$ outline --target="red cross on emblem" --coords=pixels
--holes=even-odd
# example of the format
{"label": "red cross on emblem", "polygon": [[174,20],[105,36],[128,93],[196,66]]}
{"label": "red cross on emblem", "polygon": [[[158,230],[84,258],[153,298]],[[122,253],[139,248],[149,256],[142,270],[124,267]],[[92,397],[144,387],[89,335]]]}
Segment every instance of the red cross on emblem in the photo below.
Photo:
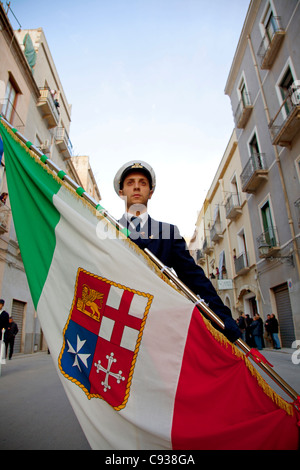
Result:
{"label": "red cross on emblem", "polygon": [[[91,358],[86,360],[86,367],[81,364],[80,371],[85,376],[81,384],[78,378],[79,371],[76,370],[76,382],[69,372],[64,374],[83,389],[89,398],[102,398],[117,410],[124,408],[128,399],[131,384],[138,353],[146,320],[153,298],[151,294],[143,293],[90,273],[80,268],[78,271],[74,297],[70,316],[64,331],[68,343],[69,347],[68,351],[63,348],[61,355],[72,354],[77,354],[76,365],[81,356],[72,345],[72,337],[70,331],[74,335],[78,327],[80,343],[85,345],[85,357]],[[87,374],[89,386],[86,386]]]}

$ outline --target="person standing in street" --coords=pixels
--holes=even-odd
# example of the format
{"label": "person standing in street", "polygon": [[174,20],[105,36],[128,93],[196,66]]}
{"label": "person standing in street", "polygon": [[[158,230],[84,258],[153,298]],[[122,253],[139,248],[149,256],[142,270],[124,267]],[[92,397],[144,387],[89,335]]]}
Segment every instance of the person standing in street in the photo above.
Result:
{"label": "person standing in street", "polygon": [[9,360],[11,359],[13,354],[15,337],[19,331],[18,328],[17,324],[14,322],[12,317],[10,317],[9,320],[9,324],[6,330],[4,335],[4,339],[6,350],[6,356],[7,358],[8,346],[9,348]]}
{"label": "person standing in street", "polygon": [[269,322],[270,332],[272,338],[273,344],[274,349],[281,349],[281,346],[278,334],[278,322],[274,314],[272,313],[271,313]]}
{"label": "person standing in street", "polygon": [[265,342],[267,346],[273,345],[273,341],[271,331],[271,315],[269,314],[267,314],[267,318],[265,322],[264,328],[265,328],[264,336]]}
{"label": "person standing in street", "polygon": [[262,350],[263,348],[263,323],[258,313],[254,316],[254,320],[251,325],[251,331],[254,338],[255,343],[258,350]]}
{"label": "person standing in street", "polygon": [[2,329],[4,329],[6,330],[9,324],[9,314],[4,310],[4,306],[5,302],[3,299],[0,299],[0,342],[2,339]]}
{"label": "person standing in street", "polygon": [[243,341],[246,341],[246,321],[245,319],[246,317],[244,313],[243,312],[237,320],[237,324],[241,332],[241,337]]}

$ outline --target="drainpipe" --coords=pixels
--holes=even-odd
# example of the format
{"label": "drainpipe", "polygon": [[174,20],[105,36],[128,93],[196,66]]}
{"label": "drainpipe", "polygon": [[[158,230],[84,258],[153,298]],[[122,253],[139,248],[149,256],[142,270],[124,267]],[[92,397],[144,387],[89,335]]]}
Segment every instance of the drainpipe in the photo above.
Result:
{"label": "drainpipe", "polygon": [[[300,276],[300,261],[299,256],[296,239],[296,236],[289,204],[287,192],[282,170],[282,168],[279,156],[278,150],[276,145],[273,145],[274,152],[275,154],[275,158],[278,169],[282,187],[288,217],[288,221],[292,238],[294,253],[298,272],[298,276]],[[270,124],[271,120],[269,111],[265,96],[261,79],[258,66],[255,55],[250,34],[247,37],[251,53],[254,66],[258,80],[260,88],[267,120],[268,125]]]}

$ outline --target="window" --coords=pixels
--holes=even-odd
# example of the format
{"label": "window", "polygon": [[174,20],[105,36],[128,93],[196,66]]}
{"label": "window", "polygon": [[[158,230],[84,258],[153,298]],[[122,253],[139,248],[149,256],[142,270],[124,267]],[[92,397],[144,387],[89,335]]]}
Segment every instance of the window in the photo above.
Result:
{"label": "window", "polygon": [[239,255],[236,261],[236,272],[237,270],[237,266],[240,270],[249,266],[248,257],[245,234],[245,233],[243,228],[237,235],[237,239],[238,245]]}
{"label": "window", "polygon": [[226,263],[225,258],[225,253],[226,252],[222,251],[219,256],[219,269],[218,267],[219,277],[217,278],[222,279],[226,279],[227,277]]}
{"label": "window", "polygon": [[255,133],[249,144],[250,151],[251,155],[259,154],[260,152],[258,143],[256,134]]}
{"label": "window", "polygon": [[4,103],[2,109],[2,113],[4,117],[5,117],[7,121],[12,122],[17,96],[17,91],[11,81],[9,81],[7,85],[4,101]]}
{"label": "window", "polygon": [[8,72],[9,78],[6,88],[5,96],[1,112],[5,119],[12,124],[13,122],[16,107],[18,95],[22,93],[16,81],[11,73],[12,72]]}
{"label": "window", "polygon": [[284,107],[287,114],[287,116],[290,112],[292,108],[291,97],[291,88],[294,82],[294,80],[290,67],[288,66],[287,70],[284,75],[280,83],[279,84],[279,88],[280,92],[283,102],[285,101]]}
{"label": "window", "polygon": [[272,12],[271,7],[269,4],[269,7],[265,16],[264,25],[266,34],[269,40],[270,43],[275,33],[278,29],[278,25],[276,19],[273,14],[273,10]]}
{"label": "window", "polygon": [[231,187],[231,191],[233,196],[233,202],[235,206],[240,206],[241,204],[240,197],[238,189],[237,178],[236,180],[236,175],[234,175],[230,183]]}
{"label": "window", "polygon": [[249,94],[247,90],[246,84],[244,79],[243,77],[239,87],[240,96],[244,107],[249,106],[250,104],[250,99]]}
{"label": "window", "polygon": [[246,242],[244,230],[243,228],[238,234],[237,241],[238,241],[238,245],[239,253],[247,253],[246,244]]}
{"label": "window", "polygon": [[262,16],[259,25],[262,36],[262,41],[259,47],[257,55],[261,58],[261,69],[269,69],[272,67],[285,36],[285,30],[280,26],[281,18],[277,16],[274,10],[272,1],[272,8],[270,3],[268,3],[263,15]]}
{"label": "window", "polygon": [[257,138],[256,133],[255,133],[249,143],[250,155],[255,158],[253,158],[254,162],[254,168],[257,169],[263,169],[263,164],[262,157],[259,146]]}
{"label": "window", "polygon": [[277,245],[275,229],[272,218],[270,205],[268,200],[261,208],[261,213],[263,226],[265,237],[265,239],[267,243],[270,247],[274,247]]}

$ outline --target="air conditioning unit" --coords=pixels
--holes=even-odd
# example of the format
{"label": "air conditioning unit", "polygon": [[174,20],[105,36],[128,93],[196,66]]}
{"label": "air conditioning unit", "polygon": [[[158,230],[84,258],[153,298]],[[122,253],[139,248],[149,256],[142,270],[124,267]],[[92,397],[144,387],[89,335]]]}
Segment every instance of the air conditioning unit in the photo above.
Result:
{"label": "air conditioning unit", "polygon": [[41,151],[43,151],[45,153],[50,153],[50,140],[46,139],[48,140],[46,140],[42,143],[40,147]]}

